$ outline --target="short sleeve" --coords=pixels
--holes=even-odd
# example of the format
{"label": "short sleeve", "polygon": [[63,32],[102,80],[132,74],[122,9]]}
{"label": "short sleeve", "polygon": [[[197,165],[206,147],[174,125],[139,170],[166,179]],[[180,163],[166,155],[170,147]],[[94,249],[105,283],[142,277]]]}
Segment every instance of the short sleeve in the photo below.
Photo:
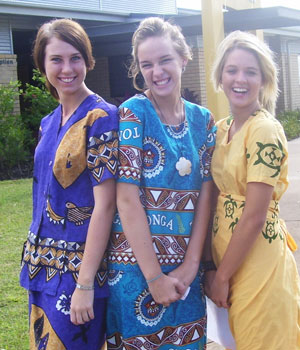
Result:
{"label": "short sleeve", "polygon": [[118,118],[117,109],[116,107],[107,111],[100,109],[95,110],[99,115],[93,124],[88,128],[87,139],[87,166],[93,186],[95,186],[110,178],[117,178],[118,160]]}
{"label": "short sleeve", "polygon": [[257,120],[257,123],[253,123],[253,127],[249,129],[249,130],[246,140],[247,175],[247,182],[260,182],[275,186],[282,174],[283,168],[287,168],[287,142],[282,127],[279,122],[272,118],[265,118]]}
{"label": "short sleeve", "polygon": [[211,164],[213,152],[215,147],[216,135],[216,127],[215,123],[214,118],[210,112],[209,114],[206,126],[207,132],[207,136],[204,148],[204,152],[202,158],[202,168],[204,169],[203,174],[203,181],[208,181],[212,180],[211,169]]}
{"label": "short sleeve", "polygon": [[142,172],[143,146],[143,124],[140,118],[129,108],[125,107],[121,107],[119,112],[120,118],[120,127],[119,164],[119,175],[118,182],[125,182],[134,184],[138,186],[140,185],[141,176]]}

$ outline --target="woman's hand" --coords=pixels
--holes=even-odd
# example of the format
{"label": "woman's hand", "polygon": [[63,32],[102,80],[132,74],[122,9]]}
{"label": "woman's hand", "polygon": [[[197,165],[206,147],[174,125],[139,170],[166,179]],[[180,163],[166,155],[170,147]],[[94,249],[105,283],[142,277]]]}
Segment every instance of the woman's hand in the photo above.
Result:
{"label": "woman's hand", "polygon": [[94,290],[81,290],[77,288],[76,288],[72,296],[71,301],[71,322],[76,325],[80,325],[90,321],[90,320],[94,319],[93,303],[94,301]]}
{"label": "woman's hand", "polygon": [[184,293],[186,289],[182,282],[181,282],[176,278],[163,274],[160,278],[148,284],[149,288],[151,294],[156,303],[161,304],[166,307],[167,307],[172,303],[180,299]]}
{"label": "woman's hand", "polygon": [[175,269],[169,273],[168,272],[168,276],[177,278],[184,286],[185,290],[184,291],[189,287],[194,280],[198,272],[199,268],[199,264],[189,264],[189,267],[187,263],[184,262],[181,264]]}
{"label": "woman's hand", "polygon": [[223,281],[219,276],[217,272],[213,281],[211,285],[210,295],[210,299],[219,307],[229,308],[230,307],[229,298],[229,280],[224,279]]}

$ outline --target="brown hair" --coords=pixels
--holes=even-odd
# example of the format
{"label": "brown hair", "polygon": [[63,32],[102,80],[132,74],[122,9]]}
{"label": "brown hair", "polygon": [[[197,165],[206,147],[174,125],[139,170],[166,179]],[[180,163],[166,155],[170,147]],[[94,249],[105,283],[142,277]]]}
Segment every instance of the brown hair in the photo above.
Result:
{"label": "brown hair", "polygon": [[212,81],[217,92],[222,88],[222,74],[228,55],[235,49],[243,49],[248,51],[254,55],[258,62],[262,76],[263,87],[259,94],[259,101],[262,107],[264,108],[274,115],[275,111],[276,101],[279,93],[278,84],[278,69],[273,57],[273,53],[265,43],[252,34],[240,31],[234,31],[227,36],[219,45],[215,61],[213,65],[212,74]]}
{"label": "brown hair", "polygon": [[150,37],[155,37],[168,36],[172,42],[177,53],[183,58],[188,60],[192,60],[192,55],[190,47],[188,46],[179,26],[170,23],[158,17],[150,17],[145,19],[140,23],[138,28],[134,33],[132,39],[132,60],[130,65],[128,74],[130,78],[133,78],[133,84],[136,89],[142,91],[143,89],[138,86],[137,81],[137,77],[140,72],[140,68],[138,60],[138,48],[141,43],[145,40]]}
{"label": "brown hair", "polygon": [[[33,51],[33,58],[36,66],[42,74],[46,76],[45,68],[45,51],[50,39],[55,37],[75,47],[82,55],[85,61],[87,71],[93,70],[95,63],[92,53],[92,47],[89,38],[82,26],[78,23],[69,19],[57,19],[43,24],[38,31],[34,44]],[[52,96],[58,100],[59,98],[57,91],[50,83],[46,77],[46,85]]]}

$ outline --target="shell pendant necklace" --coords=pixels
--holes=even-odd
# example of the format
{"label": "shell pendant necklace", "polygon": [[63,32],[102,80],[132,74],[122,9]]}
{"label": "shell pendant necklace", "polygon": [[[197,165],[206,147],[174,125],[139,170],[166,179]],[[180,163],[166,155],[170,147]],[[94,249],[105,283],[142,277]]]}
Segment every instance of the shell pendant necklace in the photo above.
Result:
{"label": "shell pendant necklace", "polygon": [[[183,176],[191,174],[192,169],[192,165],[191,161],[185,158],[182,154],[182,145],[179,144],[180,154],[180,156],[175,166],[180,176]],[[151,91],[150,90],[151,96],[151,97],[163,120],[162,121],[167,125],[168,125],[167,120],[161,110],[158,104]],[[181,116],[182,117],[179,125],[181,125],[184,121],[185,123],[185,109],[181,98],[180,96],[177,105],[179,101],[180,102],[182,111]]]}

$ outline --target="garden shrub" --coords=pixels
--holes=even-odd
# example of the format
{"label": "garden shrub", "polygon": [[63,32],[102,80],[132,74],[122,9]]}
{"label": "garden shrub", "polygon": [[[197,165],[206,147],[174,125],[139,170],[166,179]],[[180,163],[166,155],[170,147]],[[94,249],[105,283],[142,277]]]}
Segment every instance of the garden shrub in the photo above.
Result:
{"label": "garden shrub", "polygon": [[[52,111],[58,104],[45,87],[45,79],[38,71],[34,69],[33,74],[33,79],[36,85],[32,85],[27,83],[24,89],[20,89],[21,84],[19,81],[11,82],[5,86],[0,86],[0,180],[11,178],[15,178],[31,176],[33,164],[33,155],[37,140],[38,131],[41,119]],[[21,96],[26,106],[20,115],[15,113],[14,108],[15,102]]]}
{"label": "garden shrub", "polygon": [[287,111],[277,115],[277,118],[281,123],[284,129],[286,136],[288,140],[291,140],[300,136],[300,109],[293,111]]}
{"label": "garden shrub", "polygon": [[26,127],[29,131],[29,137],[27,140],[27,145],[32,153],[35,147],[40,123],[41,119],[48,114],[57,107],[58,101],[54,99],[47,89],[45,85],[46,80],[37,69],[34,69],[32,78],[36,85],[26,84],[22,97],[25,105],[24,110],[22,113],[22,119]]}
{"label": "garden shrub", "polygon": [[20,82],[10,82],[9,84],[0,86],[0,179],[7,178],[14,178],[15,169],[19,169],[17,172],[22,174],[22,164],[26,163],[29,153],[25,146],[25,142],[27,131],[23,124],[19,114],[14,113],[14,108],[15,102],[18,98],[20,93]]}

